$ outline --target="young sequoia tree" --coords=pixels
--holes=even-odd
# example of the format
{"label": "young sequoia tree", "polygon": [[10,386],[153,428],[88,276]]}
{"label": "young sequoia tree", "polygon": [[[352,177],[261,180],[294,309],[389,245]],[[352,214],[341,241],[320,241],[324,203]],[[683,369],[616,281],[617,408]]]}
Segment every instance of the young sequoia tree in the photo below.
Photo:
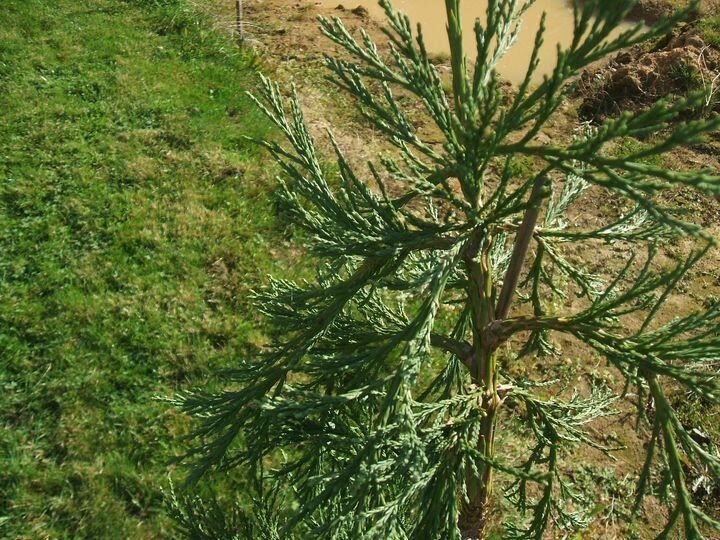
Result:
{"label": "young sequoia tree", "polygon": [[[668,488],[668,522],[661,538],[678,531],[692,539],[719,525],[694,505],[686,477],[689,463],[720,477],[720,458],[686,431],[668,399],[667,388],[683,388],[712,403],[720,399],[715,363],[720,359],[720,302],[710,302],[684,314],[666,309],[666,302],[713,245],[712,236],[662,205],[662,192],[679,187],[720,195],[719,179],[707,173],[672,171],[651,158],[696,141],[720,125],[717,119],[686,120],[704,96],[668,100],[609,120],[570,141],[537,142],[539,133],[566,100],[574,78],[584,67],[621,49],[667,34],[686,13],[616,34],[634,1],[588,0],[576,3],[574,41],[559,51],[553,72],[540,79],[535,74],[546,25],[540,25],[524,82],[510,92],[500,81],[494,67],[514,42],[530,0],[489,0],[486,19],[475,24],[476,49],[464,51],[458,0],[446,0],[451,71],[448,83],[429,60],[420,29],[382,0],[387,17],[388,53],[383,53],[365,32],[355,38],[338,19],[321,19],[322,32],[344,50],[342,57],[326,59],[332,81],[356,100],[364,119],[387,139],[389,152],[365,167],[354,167],[330,134],[335,164],[319,155],[294,94],[286,99],[276,85],[266,81],[257,103],[285,136],[284,143],[262,142],[282,167],[281,196],[319,267],[312,281],[273,280],[255,296],[256,304],[272,323],[273,342],[260,357],[243,359],[226,375],[226,392],[188,394],[177,399],[183,410],[198,417],[194,448],[194,480],[207,471],[243,468],[255,481],[262,508],[255,538],[414,539],[484,538],[493,514],[493,501],[503,495],[518,509],[517,518],[503,524],[502,538],[542,538],[549,527],[571,530],[584,527],[582,486],[573,486],[562,460],[581,444],[609,452],[586,427],[628,400],[636,405],[640,429],[648,438],[646,461],[638,466],[637,510],[644,496],[659,484]],[[563,389],[542,377],[551,371],[561,333],[587,358],[603,357],[626,384],[624,388]],[[210,526],[183,524],[200,535],[240,534],[219,517]],[[511,453],[498,444],[511,422],[526,429]],[[675,263],[662,255],[665,245],[693,246]],[[582,261],[588,253],[615,253],[606,265]],[[539,361],[547,367],[533,380],[522,367]],[[615,144],[627,136],[650,141],[641,145]],[[618,212],[594,210],[609,199]]]}

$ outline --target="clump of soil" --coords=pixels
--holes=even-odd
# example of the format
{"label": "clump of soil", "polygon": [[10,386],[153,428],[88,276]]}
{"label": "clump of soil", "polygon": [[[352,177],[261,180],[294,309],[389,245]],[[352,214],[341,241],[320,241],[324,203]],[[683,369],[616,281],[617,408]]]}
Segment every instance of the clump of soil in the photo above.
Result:
{"label": "clump of soil", "polygon": [[713,101],[714,85],[718,84],[717,76],[720,71],[720,52],[709,47],[698,33],[694,25],[690,23],[649,50],[638,47],[620,53],[604,66],[585,71],[580,78],[579,92],[583,99],[580,109],[580,116],[586,120],[600,120],[605,117],[615,115],[627,110],[649,105],[668,95],[686,95],[689,91],[705,89],[710,99],[708,110],[718,106]]}
{"label": "clump of soil", "polygon": [[[365,20],[370,19],[370,14],[366,7],[359,5],[354,8],[349,10],[352,14]],[[349,11],[343,4],[339,4],[335,9],[338,11]]]}
{"label": "clump of soil", "polygon": [[[687,6],[689,0],[638,0],[634,6],[630,14],[631,18],[644,21],[650,24],[665,16],[669,16],[676,10]],[[690,18],[694,20],[701,17],[716,13],[720,10],[720,0],[703,0],[698,11],[690,14]]]}

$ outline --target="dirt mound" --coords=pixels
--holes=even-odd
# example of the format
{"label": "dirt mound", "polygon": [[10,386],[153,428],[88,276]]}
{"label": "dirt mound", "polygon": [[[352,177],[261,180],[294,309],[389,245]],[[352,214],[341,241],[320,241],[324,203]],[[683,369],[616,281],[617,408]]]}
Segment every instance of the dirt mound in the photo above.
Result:
{"label": "dirt mound", "polygon": [[[643,20],[650,25],[662,17],[671,15],[676,9],[686,7],[689,0],[677,1],[679,0],[638,0],[634,6],[630,14],[631,19]],[[695,20],[701,17],[720,12],[720,0],[703,0],[698,11],[690,14],[690,20]]]}
{"label": "dirt mound", "polygon": [[614,115],[626,110],[650,104],[667,95],[685,95],[690,91],[704,89],[709,96],[708,108],[714,108],[714,91],[720,80],[716,78],[720,72],[720,53],[707,45],[699,35],[693,25],[686,25],[673,35],[667,37],[650,50],[637,48],[617,54],[608,64],[596,69],[585,71],[580,78],[579,92],[583,98],[579,113],[584,119],[595,120]]}

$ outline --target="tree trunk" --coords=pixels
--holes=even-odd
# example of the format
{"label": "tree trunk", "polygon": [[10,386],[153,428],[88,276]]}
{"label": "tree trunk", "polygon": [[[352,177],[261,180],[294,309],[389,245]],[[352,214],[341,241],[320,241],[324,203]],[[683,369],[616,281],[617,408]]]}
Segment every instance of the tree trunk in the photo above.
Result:
{"label": "tree trunk", "polygon": [[[468,274],[468,297],[471,304],[473,321],[473,346],[475,357],[471,372],[473,383],[483,389],[482,409],[485,415],[481,425],[481,431],[477,444],[477,451],[490,461],[495,456],[495,424],[497,412],[502,402],[497,392],[497,365],[496,350],[499,344],[490,331],[493,321],[505,319],[508,315],[538,218],[540,204],[545,196],[545,187],[549,179],[543,175],[536,178],[530,195],[529,204],[517,234],[511,260],[503,280],[499,298],[495,301],[495,286],[493,282],[490,255],[493,239],[483,230],[476,231],[465,253],[465,262]],[[484,461],[478,460],[476,466],[479,474],[469,473],[466,479],[468,501],[463,506],[458,519],[458,524],[464,540],[482,540],[485,535],[489,516],[493,482],[493,469]]]}
{"label": "tree trunk", "polygon": [[[486,529],[490,514],[490,506],[493,487],[493,468],[483,461],[476,464],[479,474],[477,475],[470,473],[466,480],[467,484],[469,501],[463,505],[458,522],[463,540],[482,540],[485,536]],[[493,459],[495,454],[495,425],[496,417],[501,401],[496,391],[493,375],[493,384],[490,391],[485,392],[482,407],[485,413],[481,426],[481,430],[476,449],[487,458]]]}
{"label": "tree trunk", "polygon": [[[481,405],[485,415],[482,421],[480,434],[477,443],[477,450],[482,455],[492,459],[494,454],[495,432],[495,420],[500,401],[497,392],[497,375],[495,345],[489,341],[485,331],[495,318],[494,291],[490,261],[490,252],[492,241],[479,230],[476,237],[471,243],[465,255],[465,260],[469,278],[468,283],[468,290],[473,316],[473,347],[475,351],[475,357],[471,375],[474,384],[483,389],[483,399]],[[458,519],[458,523],[463,539],[478,540],[483,539],[489,515],[489,505],[492,492],[493,470],[483,460],[476,463],[478,474],[469,471],[466,481],[468,501],[464,503]]]}
{"label": "tree trunk", "polygon": [[487,505],[487,501],[476,501],[465,505],[459,519],[459,526],[463,540],[481,540],[484,536],[485,526],[487,519],[488,510]]}

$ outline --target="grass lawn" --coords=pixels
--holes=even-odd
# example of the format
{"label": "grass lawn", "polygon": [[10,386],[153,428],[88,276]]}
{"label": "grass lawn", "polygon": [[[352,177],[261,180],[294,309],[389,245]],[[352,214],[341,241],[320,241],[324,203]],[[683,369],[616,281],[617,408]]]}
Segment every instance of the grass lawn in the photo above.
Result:
{"label": "grass lawn", "polygon": [[5,0],[0,18],[0,485],[0,538],[159,538],[173,536],[160,489],[167,487],[168,459],[182,446],[177,439],[187,428],[187,421],[154,397],[209,383],[212,371],[250,352],[264,337],[255,330],[257,317],[246,302],[247,289],[289,262],[270,198],[272,173],[259,150],[242,138],[266,134],[269,127],[242,92],[256,82],[251,60],[175,1],[71,0]]}

